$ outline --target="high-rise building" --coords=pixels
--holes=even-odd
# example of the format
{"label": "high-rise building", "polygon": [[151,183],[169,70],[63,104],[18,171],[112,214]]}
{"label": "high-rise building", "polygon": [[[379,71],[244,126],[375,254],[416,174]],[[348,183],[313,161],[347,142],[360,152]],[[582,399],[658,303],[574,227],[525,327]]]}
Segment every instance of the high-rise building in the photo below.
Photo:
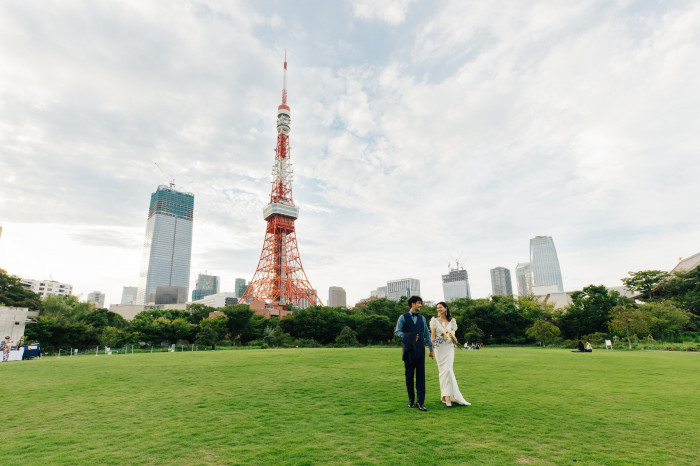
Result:
{"label": "high-rise building", "polygon": [[328,306],[333,307],[346,307],[346,292],[342,287],[332,286],[329,289]]}
{"label": "high-rise building", "polygon": [[516,280],[518,292],[519,296],[527,296],[532,294],[532,276],[530,264],[529,262],[525,263],[518,263],[516,266]]}
{"label": "high-rise building", "polygon": [[413,278],[406,278],[387,282],[387,298],[394,301],[400,301],[401,297],[404,296],[408,297],[420,295],[420,280]]}
{"label": "high-rise building", "polygon": [[444,298],[445,302],[450,302],[456,299],[463,298],[471,298],[470,288],[468,278],[468,274],[466,270],[458,265],[456,268],[449,268],[448,274],[442,275],[443,289]]}
{"label": "high-rise building", "polygon": [[246,279],[242,278],[236,278],[235,281],[235,297],[239,299],[243,296],[247,287]]}
{"label": "high-rise building", "polygon": [[95,304],[96,309],[104,308],[105,296],[105,294],[99,291],[95,291],[88,294],[87,301]]}
{"label": "high-rise building", "polygon": [[557,254],[552,237],[548,236],[537,236],[530,240],[530,263],[532,274],[532,292],[538,296],[554,293],[559,293],[564,292],[562,277]]}
{"label": "high-rise building", "polygon": [[495,295],[508,296],[513,294],[510,270],[504,267],[497,267],[490,270],[492,287],[492,294]]}
{"label": "high-rise building", "polygon": [[151,196],[143,252],[137,300],[138,304],[154,303],[157,286],[183,287],[186,295],[189,288],[194,199],[193,194],[175,190],[172,184],[168,187],[161,184]]}
{"label": "high-rise building", "polygon": [[207,296],[219,293],[220,289],[220,278],[216,276],[199,273],[197,278],[195,290],[192,291],[192,301],[199,300]]}
{"label": "high-rise building", "polygon": [[123,289],[120,305],[132,305],[136,303],[138,292],[138,287],[132,287],[124,286]]}
{"label": "high-rise building", "polygon": [[51,280],[42,280],[26,279],[22,278],[21,283],[24,288],[39,294],[42,299],[46,298],[49,294],[63,296],[72,294],[72,285]]}

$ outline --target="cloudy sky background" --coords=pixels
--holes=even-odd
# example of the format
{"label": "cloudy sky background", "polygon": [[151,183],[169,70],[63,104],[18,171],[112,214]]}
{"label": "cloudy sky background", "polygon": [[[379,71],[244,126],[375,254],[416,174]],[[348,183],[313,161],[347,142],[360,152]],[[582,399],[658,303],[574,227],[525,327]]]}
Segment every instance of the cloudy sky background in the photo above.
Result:
{"label": "cloudy sky background", "polygon": [[153,163],[157,162],[179,188],[196,194],[190,290],[199,271],[222,276],[222,291],[232,291],[235,277],[253,278],[264,236],[263,206],[268,203],[285,48],[289,61],[288,92],[292,115],[291,148],[295,173],[294,198],[301,211],[296,224],[302,264],[325,303],[329,286],[344,286],[350,306],[390,279],[418,277],[425,300],[442,300],[441,276],[458,257],[468,270],[473,297],[487,297],[491,291],[489,268],[529,261],[529,239],[540,234],[554,237],[566,291],[592,284],[619,286],[629,270],[671,269],[679,258],[700,252],[700,163],[700,6],[697,2],[595,1],[578,2],[354,1],[56,1],[6,0],[0,3],[0,265],[15,276],[71,282],[77,295],[101,289],[111,304],[120,302],[122,286],[137,285],[150,193],[169,180]]}

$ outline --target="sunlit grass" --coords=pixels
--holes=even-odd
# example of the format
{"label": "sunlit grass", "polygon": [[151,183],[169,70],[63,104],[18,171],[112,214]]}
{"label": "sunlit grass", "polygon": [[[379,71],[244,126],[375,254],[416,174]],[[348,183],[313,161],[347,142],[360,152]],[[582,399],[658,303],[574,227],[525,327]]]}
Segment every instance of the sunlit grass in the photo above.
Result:
{"label": "sunlit grass", "polygon": [[696,463],[699,407],[697,392],[700,379],[700,355],[692,353],[613,352],[573,353],[569,351],[507,348],[457,352],[455,369],[463,395],[473,406],[445,408],[441,403],[435,362],[427,360],[427,414],[407,408],[400,348],[362,348],[358,349],[302,349],[164,353],[65,357],[0,364],[5,390],[2,405],[6,421],[0,437],[3,464],[87,464],[372,463],[588,463],[607,464]]}

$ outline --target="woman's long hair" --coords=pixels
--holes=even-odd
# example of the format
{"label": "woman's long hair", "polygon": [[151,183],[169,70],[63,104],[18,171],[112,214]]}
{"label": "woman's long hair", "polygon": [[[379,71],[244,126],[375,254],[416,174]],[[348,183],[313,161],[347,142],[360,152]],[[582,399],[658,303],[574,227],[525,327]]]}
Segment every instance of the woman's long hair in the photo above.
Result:
{"label": "woman's long hair", "polygon": [[445,302],[440,302],[436,304],[438,305],[442,305],[446,310],[446,317],[449,323],[452,319],[452,316],[450,312],[449,307]]}

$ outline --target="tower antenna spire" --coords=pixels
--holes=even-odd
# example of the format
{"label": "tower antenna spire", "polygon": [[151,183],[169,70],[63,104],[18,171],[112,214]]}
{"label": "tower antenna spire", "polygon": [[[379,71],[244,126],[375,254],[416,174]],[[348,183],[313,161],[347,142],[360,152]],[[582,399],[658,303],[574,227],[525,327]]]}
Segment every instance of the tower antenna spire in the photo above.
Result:
{"label": "tower antenna spire", "polygon": [[283,106],[287,104],[287,52],[285,48],[285,57],[284,66],[283,81],[282,102]]}

